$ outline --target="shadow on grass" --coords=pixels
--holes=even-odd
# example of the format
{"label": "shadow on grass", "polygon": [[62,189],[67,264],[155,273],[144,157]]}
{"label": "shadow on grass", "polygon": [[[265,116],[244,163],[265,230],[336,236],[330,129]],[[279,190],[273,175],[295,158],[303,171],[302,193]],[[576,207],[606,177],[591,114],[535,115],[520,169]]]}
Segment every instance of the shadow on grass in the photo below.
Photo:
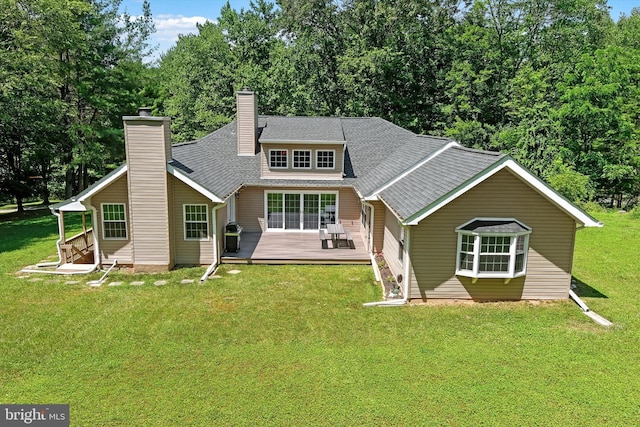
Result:
{"label": "shadow on grass", "polygon": [[574,276],[572,276],[572,285],[575,285],[574,291],[579,297],[596,298],[609,298],[596,289],[592,287],[578,279]]}
{"label": "shadow on grass", "polygon": [[[56,216],[52,215],[49,209],[40,209],[36,210],[29,210],[20,214],[16,212],[3,214],[0,215],[0,253],[20,249],[30,244],[43,239],[54,237],[58,235],[58,226]],[[82,223],[80,215],[65,215],[65,223],[67,229],[80,228]],[[55,251],[55,243],[52,247],[52,251]]]}

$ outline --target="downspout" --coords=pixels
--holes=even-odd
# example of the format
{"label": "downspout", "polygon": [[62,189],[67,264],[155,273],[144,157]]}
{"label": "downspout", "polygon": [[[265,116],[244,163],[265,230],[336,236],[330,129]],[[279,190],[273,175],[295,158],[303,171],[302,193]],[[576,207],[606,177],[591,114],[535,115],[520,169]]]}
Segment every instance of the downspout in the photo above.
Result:
{"label": "downspout", "polygon": [[201,283],[205,281],[215,270],[219,264],[219,259],[220,255],[218,249],[217,211],[227,205],[226,200],[225,202],[217,205],[212,208],[213,247],[213,255],[214,259],[212,264],[209,266],[204,274],[200,279]]}
{"label": "downspout", "polygon": [[410,250],[409,250],[411,241],[410,240],[410,227],[402,225],[401,226],[405,227],[405,244],[403,257],[404,259],[404,263],[403,267],[404,273],[403,282],[404,280],[405,285],[403,293],[403,298],[398,300],[379,301],[367,303],[365,303],[362,305],[366,307],[377,306],[387,307],[390,306],[401,306],[406,304],[409,298],[409,286],[410,280],[409,276],[410,272]]}
{"label": "downspout", "polygon": [[374,223],[375,207],[371,204],[363,200],[361,201],[363,205],[370,208],[369,228],[368,251],[374,272],[375,277],[377,282],[382,280],[379,270],[376,265],[375,256],[373,252],[373,231]]}
{"label": "downspout", "polygon": [[569,297],[574,300],[578,306],[582,309],[583,313],[589,317],[597,323],[603,326],[610,326],[614,324],[591,310],[582,299],[571,289],[569,291]]}
{"label": "downspout", "polygon": [[65,238],[64,223],[63,217],[61,217],[61,213],[57,212],[50,207],[50,211],[57,217],[59,232],[59,238],[56,243],[58,255],[58,262],[48,262],[40,263],[36,264],[36,267],[44,267],[59,266],[62,262],[63,256],[61,246],[64,242]]}
{"label": "downspout", "polygon": [[[92,222],[94,245],[94,265],[98,266],[102,264],[101,261],[101,255],[99,245],[99,233],[101,232],[98,227],[97,212],[96,208],[92,205],[88,205],[91,210],[92,214],[91,222]],[[114,260],[114,264],[118,261]]]}

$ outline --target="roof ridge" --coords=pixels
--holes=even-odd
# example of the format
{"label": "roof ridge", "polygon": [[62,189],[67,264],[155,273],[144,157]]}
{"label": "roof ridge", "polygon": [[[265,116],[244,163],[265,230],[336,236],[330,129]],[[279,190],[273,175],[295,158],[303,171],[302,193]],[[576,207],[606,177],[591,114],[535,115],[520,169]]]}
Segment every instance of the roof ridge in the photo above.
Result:
{"label": "roof ridge", "polygon": [[463,146],[459,144],[456,146],[450,147],[450,148],[462,151],[470,152],[480,154],[497,157],[503,156],[507,155],[503,153],[498,151],[491,151],[466,147]]}
{"label": "roof ridge", "polygon": [[284,115],[267,115],[261,114],[257,116],[260,118],[286,118],[284,119],[291,118],[302,118],[306,119],[310,118],[317,119],[340,119],[345,117],[339,116],[316,116],[294,115],[290,116]]}
{"label": "roof ridge", "polygon": [[433,151],[426,156],[419,159],[414,163],[408,167],[403,170],[398,174],[372,192],[371,195],[377,195],[404,178],[409,175],[416,170],[439,156],[450,148],[454,148],[459,144],[453,140],[448,143],[444,145]]}
{"label": "roof ridge", "polygon": [[457,142],[453,139],[448,137],[438,136],[427,134],[415,134],[416,137],[423,138],[437,139],[438,140],[448,141]]}
{"label": "roof ridge", "polygon": [[190,141],[185,141],[171,144],[171,147],[175,147],[187,145],[196,144],[196,143],[201,140],[194,140]]}

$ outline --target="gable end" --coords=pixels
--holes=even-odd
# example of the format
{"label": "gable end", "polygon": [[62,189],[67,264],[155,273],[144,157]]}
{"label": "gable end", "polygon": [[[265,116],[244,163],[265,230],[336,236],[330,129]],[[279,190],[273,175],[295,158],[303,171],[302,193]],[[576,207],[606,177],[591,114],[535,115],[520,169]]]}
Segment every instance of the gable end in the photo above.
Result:
{"label": "gable end", "polygon": [[572,218],[579,224],[585,227],[601,227],[603,224],[592,217],[587,213],[570,202],[544,182],[516,162],[510,157],[507,156],[502,159],[440,198],[417,213],[406,219],[405,224],[410,225],[416,225],[427,217],[440,209],[497,173],[503,169],[507,169],[530,187]]}

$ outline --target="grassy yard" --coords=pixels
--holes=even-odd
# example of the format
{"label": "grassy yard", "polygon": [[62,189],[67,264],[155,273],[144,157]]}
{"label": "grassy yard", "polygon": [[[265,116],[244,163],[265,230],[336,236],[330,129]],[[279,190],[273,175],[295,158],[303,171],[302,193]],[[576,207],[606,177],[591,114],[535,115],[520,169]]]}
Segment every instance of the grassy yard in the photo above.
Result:
{"label": "grassy yard", "polygon": [[[201,425],[395,425],[616,426],[640,424],[640,222],[618,213],[597,214],[606,228],[579,230],[574,271],[587,304],[615,324],[610,328],[601,327],[580,312],[573,302],[527,303],[496,303],[388,308],[363,308],[361,303],[378,299],[381,294],[368,267],[286,266],[222,266],[219,278],[196,284],[204,269],[182,269],[163,275],[113,275],[110,281],[123,281],[123,285],[92,288],[85,283],[92,278],[46,277],[39,281],[15,273],[24,265],[35,263],[52,254],[56,237],[55,216],[35,216],[0,222],[0,403],[70,403],[72,426]],[[193,284],[181,284],[184,279],[197,279]],[[140,286],[131,286],[132,281],[145,282]]]}

